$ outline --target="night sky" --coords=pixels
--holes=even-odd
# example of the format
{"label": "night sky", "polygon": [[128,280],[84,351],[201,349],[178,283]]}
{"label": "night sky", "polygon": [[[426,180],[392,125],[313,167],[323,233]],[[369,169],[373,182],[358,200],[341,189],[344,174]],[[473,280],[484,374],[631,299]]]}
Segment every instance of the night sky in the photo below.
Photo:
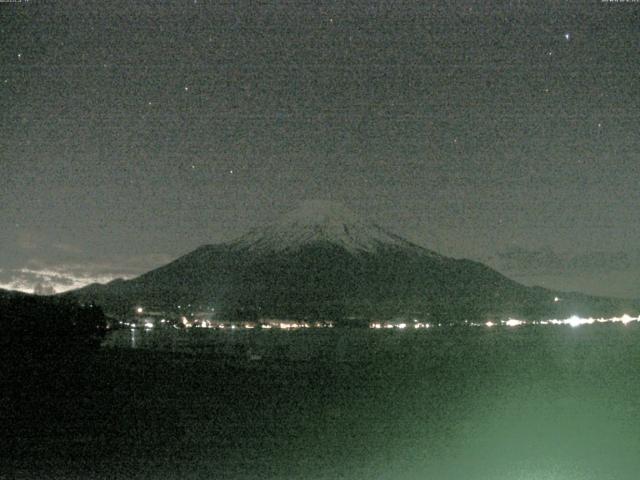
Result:
{"label": "night sky", "polygon": [[170,2],[0,2],[0,287],[31,291],[39,283],[60,291],[94,281],[141,274],[203,244],[227,241],[294,208],[304,199],[333,199],[415,242],[448,255],[481,260],[526,283],[640,298],[640,3],[515,1],[381,2],[276,1],[236,2],[193,0]]}

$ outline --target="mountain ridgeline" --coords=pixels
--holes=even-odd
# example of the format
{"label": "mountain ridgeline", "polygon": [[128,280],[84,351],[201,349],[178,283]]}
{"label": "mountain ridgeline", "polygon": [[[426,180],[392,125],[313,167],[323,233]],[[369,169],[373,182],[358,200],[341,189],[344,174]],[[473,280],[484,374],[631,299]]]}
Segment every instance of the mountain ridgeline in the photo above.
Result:
{"label": "mountain ridgeline", "polygon": [[[513,317],[527,319],[560,318],[572,315],[605,316],[631,313],[635,306],[623,300],[555,292],[538,287],[526,287],[477,262],[446,257],[412,243],[362,219],[342,206],[329,202],[309,202],[275,223],[252,231],[232,242],[203,246],[164,266],[130,280],[117,280],[105,285],[91,285],[68,294],[84,301],[91,301],[103,306],[108,313],[127,314],[138,304],[173,310],[179,305],[211,306],[224,319],[249,319],[270,318],[341,321],[384,320],[402,317],[437,322],[483,321]],[[563,301],[554,301],[558,295]]]}

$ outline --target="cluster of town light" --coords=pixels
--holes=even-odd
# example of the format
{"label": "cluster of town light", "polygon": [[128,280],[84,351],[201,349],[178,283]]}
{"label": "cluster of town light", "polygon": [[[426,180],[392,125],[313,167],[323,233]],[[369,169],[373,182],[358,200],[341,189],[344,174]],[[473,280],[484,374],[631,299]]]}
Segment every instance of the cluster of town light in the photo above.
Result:
{"label": "cluster of town light", "polygon": [[[178,322],[173,324],[173,328],[183,328],[188,329],[192,328],[213,329],[253,329],[257,328],[264,329],[268,329],[277,328],[285,330],[307,328],[333,328],[333,322],[316,322],[312,323],[304,322],[291,322],[271,320],[266,323],[249,322],[231,323],[226,323],[208,320],[193,319],[189,320],[186,316],[182,316]],[[120,322],[123,326],[130,326],[132,329],[143,325],[145,329],[153,329],[156,325],[153,320],[148,319],[142,324],[135,321],[127,322]],[[162,324],[171,323],[163,318],[158,322]]]}
{"label": "cluster of town light", "polygon": [[[432,324],[420,322],[415,319],[413,324],[402,323],[378,322],[373,322],[369,324],[370,328],[377,329],[391,329],[395,328],[400,329],[412,328],[417,329],[428,329],[432,327]],[[442,326],[440,323],[438,326]]]}
{"label": "cluster of town light", "polygon": [[[267,329],[275,328],[285,330],[308,328],[333,328],[333,322],[313,322],[270,320],[258,322],[225,323],[208,320],[193,319],[189,320],[186,316],[182,316],[179,323],[172,325],[176,328],[180,328],[235,329],[252,329],[256,328]],[[575,315],[565,319],[555,319],[530,321],[511,318],[504,320],[488,321],[480,323],[465,321],[463,325],[475,327],[484,326],[489,328],[497,326],[516,327],[524,325],[566,325],[575,327],[597,323],[621,323],[625,325],[632,322],[640,321],[640,316],[635,317],[625,314],[619,317],[604,318],[580,317]],[[442,323],[435,324],[422,322],[414,318],[413,323],[401,322],[370,322],[369,327],[373,329],[428,329],[434,327],[443,327]],[[143,325],[145,329],[151,329],[156,325],[151,319],[145,319]],[[134,328],[138,327],[138,322],[124,322],[123,324]],[[136,307],[135,311],[139,315],[144,313],[143,307]],[[163,318],[159,322],[164,324],[169,322]],[[557,296],[553,301],[558,301]]]}
{"label": "cluster of town light", "polygon": [[[579,317],[575,315],[565,319],[554,319],[534,321],[527,321],[514,319],[510,319],[500,323],[509,326],[513,327],[528,324],[533,325],[568,325],[573,327],[577,327],[583,325],[590,325],[596,323],[618,323],[627,324],[633,322],[640,321],[640,317],[633,317],[627,314],[625,314],[619,317],[603,318],[583,317]],[[491,326],[488,321],[485,325]]]}
{"label": "cluster of town light", "polygon": [[273,320],[266,323],[262,322],[258,323],[254,322],[241,322],[240,324],[226,323],[204,320],[195,320],[191,322],[186,319],[186,317],[182,317],[182,325],[187,328],[192,328],[223,329],[227,328],[234,329],[238,328],[247,329],[253,329],[257,328],[264,329],[268,329],[277,328],[285,330],[307,328],[329,328],[333,327],[333,323],[325,323],[317,322],[313,323],[305,322],[295,322],[277,321]]}
{"label": "cluster of town light", "polygon": [[[227,323],[205,320],[197,320],[190,321],[185,317],[181,317],[180,321],[173,324],[173,327],[179,329],[189,329],[193,328],[208,329],[218,329],[222,330],[229,329],[233,330],[238,329],[244,329],[249,330],[258,328],[267,330],[272,329],[292,330],[293,329],[320,328],[333,328],[333,323],[282,322],[260,323],[243,322],[239,324]],[[155,322],[149,319],[142,323],[134,321],[128,322],[120,322],[121,325],[130,327],[132,330],[142,326],[146,330],[152,329],[156,326]],[[163,324],[170,323],[166,319],[162,319],[158,322]]]}
{"label": "cluster of town light", "polygon": [[[484,326],[489,328],[499,326],[516,327],[526,325],[566,325],[576,327],[583,325],[590,325],[596,323],[621,323],[625,325],[632,322],[640,321],[640,316],[635,317],[625,314],[619,317],[604,318],[582,317],[574,316],[564,319],[556,319],[529,321],[510,318],[506,320],[494,321],[487,321],[483,323],[470,322],[466,321],[464,324],[468,326],[477,327]],[[414,324],[387,322],[374,322],[370,323],[370,328],[375,329],[404,329],[408,328],[421,329],[426,329],[434,327],[442,327],[441,323],[436,324],[424,323],[414,320]]]}
{"label": "cluster of town light", "polygon": [[[308,322],[302,321],[271,319],[263,319],[256,321],[227,322],[198,318],[195,313],[188,314],[184,314],[176,322],[163,318],[159,320],[160,324],[171,324],[174,328],[183,329],[195,328],[214,329],[253,329],[257,328],[264,329],[273,329],[271,328],[286,330],[308,328],[332,328],[334,325],[332,321]],[[160,312],[151,313],[146,311],[144,307],[137,305],[134,309],[137,319],[133,319],[128,321],[121,321],[120,324],[124,326],[128,326],[133,329],[144,326],[145,330],[149,330],[157,326],[158,321],[152,317]],[[209,309],[212,312],[216,311],[213,307]],[[191,308],[191,303],[186,306]],[[181,309],[181,305],[176,306]]]}

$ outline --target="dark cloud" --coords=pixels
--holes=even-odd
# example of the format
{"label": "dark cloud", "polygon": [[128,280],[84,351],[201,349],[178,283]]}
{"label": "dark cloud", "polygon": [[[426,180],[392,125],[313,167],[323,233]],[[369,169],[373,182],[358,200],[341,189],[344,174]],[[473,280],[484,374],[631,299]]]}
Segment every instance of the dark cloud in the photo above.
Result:
{"label": "dark cloud", "polygon": [[582,291],[587,293],[634,298],[640,298],[640,251],[636,250],[607,252],[598,251],[575,253],[554,251],[550,246],[535,251],[518,246],[512,246],[494,255],[481,259],[506,275],[523,283],[568,291]]}
{"label": "dark cloud", "polygon": [[536,274],[557,273],[602,273],[628,270],[640,266],[637,253],[633,254],[621,251],[614,252],[596,251],[579,253],[575,254],[570,252],[560,253],[555,252],[550,246],[539,250],[530,250],[522,247],[514,246],[505,250],[497,252],[495,256],[487,259],[501,270],[518,274],[525,273]]}
{"label": "dark cloud", "polygon": [[503,272],[520,273],[524,272],[533,273],[538,273],[561,272],[566,270],[566,260],[549,248],[538,250],[528,250],[519,246],[514,246],[502,251],[496,253],[495,257],[488,260]]}

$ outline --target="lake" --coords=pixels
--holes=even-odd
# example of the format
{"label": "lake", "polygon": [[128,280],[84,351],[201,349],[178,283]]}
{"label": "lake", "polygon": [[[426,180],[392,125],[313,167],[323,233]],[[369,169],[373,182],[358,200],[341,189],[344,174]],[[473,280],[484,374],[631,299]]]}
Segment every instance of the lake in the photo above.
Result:
{"label": "lake", "polygon": [[114,331],[97,354],[75,368],[70,389],[32,389],[24,403],[3,414],[11,428],[1,449],[0,478],[217,479],[412,479],[545,480],[636,479],[640,464],[640,329],[636,324],[572,326],[446,328],[415,331],[316,329],[289,331],[135,330]]}

